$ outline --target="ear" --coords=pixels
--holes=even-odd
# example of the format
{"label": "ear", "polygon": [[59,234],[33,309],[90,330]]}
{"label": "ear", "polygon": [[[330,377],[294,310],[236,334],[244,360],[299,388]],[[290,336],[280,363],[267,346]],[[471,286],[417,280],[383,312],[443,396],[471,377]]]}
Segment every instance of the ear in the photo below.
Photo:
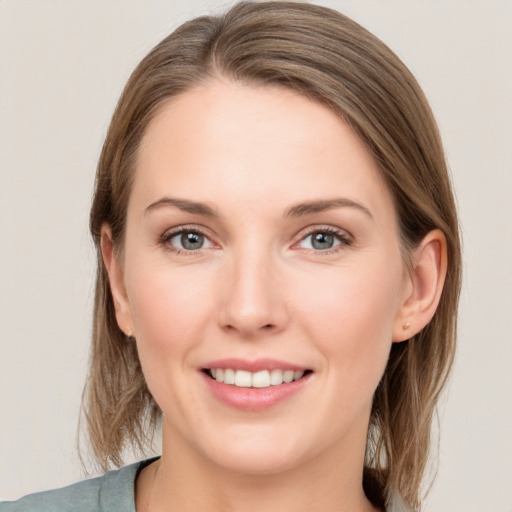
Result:
{"label": "ear", "polygon": [[411,266],[408,272],[407,281],[404,286],[404,295],[401,300],[400,306],[396,316],[393,331],[393,342],[399,342],[407,340],[416,334],[428,324],[433,317],[439,303],[446,276],[447,266],[447,249],[446,238],[442,231],[437,229],[428,233],[411,255]]}
{"label": "ear", "polygon": [[114,248],[110,226],[104,224],[101,230],[101,248],[103,260],[105,266],[109,277],[110,288],[115,309],[116,317],[119,328],[128,336],[133,336],[133,320],[124,282],[124,277],[122,265]]}

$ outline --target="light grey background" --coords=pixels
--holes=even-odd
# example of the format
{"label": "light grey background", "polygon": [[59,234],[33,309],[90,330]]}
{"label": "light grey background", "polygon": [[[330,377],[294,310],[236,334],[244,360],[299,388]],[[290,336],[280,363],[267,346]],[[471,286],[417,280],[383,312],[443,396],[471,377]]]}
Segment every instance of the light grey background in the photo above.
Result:
{"label": "light grey background", "polygon": [[[229,4],[221,1],[95,0],[0,0],[0,497],[12,499],[29,492],[65,485],[83,477],[75,449],[76,425],[88,354],[94,256],[86,227],[96,161],[114,105],[131,70],[152,46],[184,20]],[[512,311],[512,0],[334,0],[318,2],[341,10],[377,34],[400,55],[420,81],[439,121],[458,197],[465,244],[465,283],[461,304],[459,349],[453,376],[442,410],[439,474],[425,509],[429,512],[512,512],[512,347],[510,329]]]}

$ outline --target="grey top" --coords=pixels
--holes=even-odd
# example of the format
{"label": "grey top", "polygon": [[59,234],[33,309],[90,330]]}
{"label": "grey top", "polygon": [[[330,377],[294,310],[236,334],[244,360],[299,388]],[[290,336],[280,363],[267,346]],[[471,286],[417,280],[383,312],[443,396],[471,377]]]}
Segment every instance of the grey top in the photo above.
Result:
{"label": "grey top", "polygon": [[16,501],[0,502],[0,512],[136,512],[134,486],[135,480],[140,470],[156,459],[151,459],[123,467],[119,470],[111,471],[100,477],[90,479],[59,489],[32,494],[26,496]]}
{"label": "grey top", "polygon": [[[148,460],[129,465],[118,470],[108,472],[103,476],[87,480],[59,489],[32,494],[26,496],[16,501],[6,502],[0,502],[0,512],[136,512],[134,486],[138,473],[146,466],[157,459],[153,458]],[[387,512],[411,512],[399,497],[395,496],[389,502],[386,508]]]}

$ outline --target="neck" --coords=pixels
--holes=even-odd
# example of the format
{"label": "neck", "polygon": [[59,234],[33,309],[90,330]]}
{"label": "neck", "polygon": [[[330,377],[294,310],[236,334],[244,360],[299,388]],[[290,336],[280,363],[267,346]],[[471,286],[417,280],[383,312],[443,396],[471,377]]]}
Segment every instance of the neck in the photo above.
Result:
{"label": "neck", "polygon": [[320,510],[324,512],[377,512],[365,496],[362,487],[362,461],[364,457],[364,441],[362,445],[362,452],[355,458],[353,449],[340,457],[340,450],[330,450],[292,468],[272,474],[243,474],[216,465],[182,443],[173,443],[166,434],[164,429],[162,459],[146,468],[137,483],[137,512],[159,512],[175,510],[182,512],[196,511],[215,512],[220,510],[228,512],[270,512],[275,510],[301,512]]}

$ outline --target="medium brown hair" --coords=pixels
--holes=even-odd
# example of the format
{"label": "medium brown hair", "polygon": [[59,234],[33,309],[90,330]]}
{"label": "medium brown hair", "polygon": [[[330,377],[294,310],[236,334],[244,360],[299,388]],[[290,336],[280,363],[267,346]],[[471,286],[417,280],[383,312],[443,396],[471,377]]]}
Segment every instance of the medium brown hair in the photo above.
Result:
{"label": "medium brown hair", "polygon": [[167,100],[219,76],[256,86],[277,85],[293,90],[330,108],[354,129],[378,163],[396,208],[404,253],[416,246],[428,232],[438,227],[446,236],[448,251],[448,272],[440,302],[433,319],[421,332],[406,342],[393,344],[387,368],[375,394],[368,437],[364,479],[365,492],[375,504],[382,506],[391,489],[397,491],[413,508],[419,508],[421,500],[420,486],[428,457],[431,427],[435,406],[450,369],[454,355],[461,266],[457,215],[440,137],[431,110],[416,80],[396,55],[377,38],[350,19],[333,10],[304,3],[284,2],[241,2],[221,16],[207,16],[188,21],[157,45],[140,63],[128,81],[114,113],[98,164],[95,193],[90,216],[90,229],[96,245],[98,262],[90,370],[84,395],[84,411],[93,452],[102,466],[121,465],[123,448],[130,445],[144,448],[161,413],[146,385],[134,343],[129,343],[117,324],[108,279],[100,248],[101,226],[110,224],[115,248],[122,252],[128,203],[138,147],[148,123]]}

